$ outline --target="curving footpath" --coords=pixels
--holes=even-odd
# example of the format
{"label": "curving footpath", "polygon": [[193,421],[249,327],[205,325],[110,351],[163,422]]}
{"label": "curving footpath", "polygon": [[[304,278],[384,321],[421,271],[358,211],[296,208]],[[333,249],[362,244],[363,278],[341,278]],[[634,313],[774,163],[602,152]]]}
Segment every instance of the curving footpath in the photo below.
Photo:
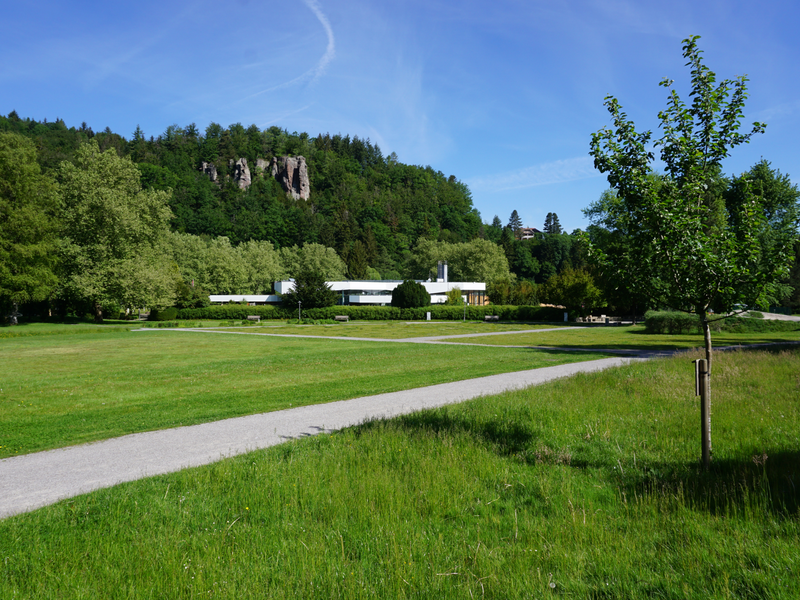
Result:
{"label": "curving footpath", "polygon": [[279,444],[288,440],[333,431],[377,418],[386,418],[540,384],[559,378],[623,365],[642,358],[608,358],[497,375],[335,402],[229,419],[205,424],[134,434],[99,442],[8,458],[0,460],[0,518],[22,513],[91,491],[138,479],[211,463],[224,458]]}

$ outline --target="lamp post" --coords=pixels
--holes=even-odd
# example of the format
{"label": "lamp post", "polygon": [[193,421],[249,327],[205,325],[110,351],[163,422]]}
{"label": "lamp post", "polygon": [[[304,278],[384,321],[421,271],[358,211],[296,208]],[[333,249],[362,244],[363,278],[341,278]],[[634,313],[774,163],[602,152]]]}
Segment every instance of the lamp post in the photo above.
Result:
{"label": "lamp post", "polygon": [[301,320],[301,302],[302,301],[298,300],[298,320],[299,324]]}

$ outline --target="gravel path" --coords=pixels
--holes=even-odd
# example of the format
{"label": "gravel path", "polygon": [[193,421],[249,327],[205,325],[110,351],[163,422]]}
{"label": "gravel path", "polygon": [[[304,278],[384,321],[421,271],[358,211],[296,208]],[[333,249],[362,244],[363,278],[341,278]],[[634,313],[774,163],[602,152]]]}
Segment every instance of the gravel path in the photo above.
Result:
{"label": "gravel path", "polygon": [[0,518],[33,510],[67,498],[124,482],[211,463],[224,458],[279,444],[288,440],[332,431],[361,423],[367,419],[385,418],[539,384],[578,373],[596,371],[629,363],[637,358],[608,358],[498,375],[330,403],[314,405],[185,427],[134,434],[99,442],[8,458],[0,460]]}

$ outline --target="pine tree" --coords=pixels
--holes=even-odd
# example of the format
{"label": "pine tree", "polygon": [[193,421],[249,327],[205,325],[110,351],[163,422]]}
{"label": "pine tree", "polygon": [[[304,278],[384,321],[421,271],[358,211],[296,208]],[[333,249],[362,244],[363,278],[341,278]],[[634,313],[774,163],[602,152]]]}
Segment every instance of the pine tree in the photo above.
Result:
{"label": "pine tree", "polygon": [[523,226],[522,220],[517,211],[518,210],[514,210],[511,215],[509,220],[508,227],[517,235]]}
{"label": "pine tree", "polygon": [[544,233],[551,234],[559,234],[563,233],[557,214],[553,212],[549,212],[546,217],[543,229]]}

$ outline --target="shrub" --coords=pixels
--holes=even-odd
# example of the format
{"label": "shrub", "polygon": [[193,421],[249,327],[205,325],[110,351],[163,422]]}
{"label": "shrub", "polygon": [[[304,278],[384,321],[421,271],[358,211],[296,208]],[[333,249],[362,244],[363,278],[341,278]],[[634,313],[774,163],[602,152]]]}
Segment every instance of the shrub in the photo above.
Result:
{"label": "shrub", "polygon": [[698,333],[701,329],[701,324],[697,315],[673,311],[648,311],[645,315],[645,328],[648,333],[661,334],[665,333],[672,334]]}
{"label": "shrub", "polygon": [[150,314],[147,320],[154,321],[171,321],[176,319],[178,314],[178,309],[174,307],[170,307],[162,310],[156,309],[151,309]]}
{"label": "shrub", "polygon": [[393,290],[391,303],[392,307],[401,308],[416,308],[430,306],[430,295],[423,285],[412,280],[405,280]]}

